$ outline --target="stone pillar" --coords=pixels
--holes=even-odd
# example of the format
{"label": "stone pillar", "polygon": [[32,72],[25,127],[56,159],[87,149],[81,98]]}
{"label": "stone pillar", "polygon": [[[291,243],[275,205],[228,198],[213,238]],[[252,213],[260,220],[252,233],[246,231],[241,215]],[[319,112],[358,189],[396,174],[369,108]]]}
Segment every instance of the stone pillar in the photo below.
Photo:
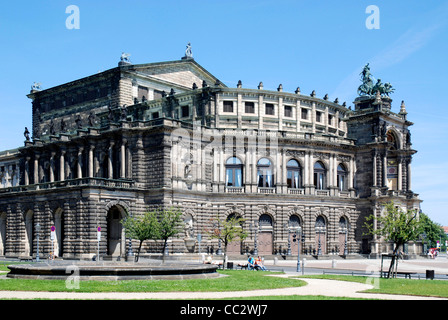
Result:
{"label": "stone pillar", "polygon": [[94,175],[94,164],[93,153],[95,148],[94,146],[90,146],[89,148],[88,161],[88,177],[93,177]]}
{"label": "stone pillar", "polygon": [[82,157],[82,153],[84,149],[85,148],[81,147],[78,150],[78,156],[77,173],[77,178],[82,178],[82,163],[83,159]]}
{"label": "stone pillar", "polygon": [[39,155],[35,155],[34,162],[34,184],[40,183],[39,182]]}
{"label": "stone pillar", "polygon": [[126,176],[125,169],[126,171],[126,146],[127,140],[125,139],[123,139],[121,144],[120,151],[120,178],[125,178]]}
{"label": "stone pillar", "polygon": [[353,183],[354,177],[355,166],[354,165],[354,160],[351,156],[350,158],[349,165],[349,175],[348,179],[349,179],[348,183],[348,187],[349,189],[353,189],[354,185]]}
{"label": "stone pillar", "polygon": [[403,160],[400,156],[397,160],[398,162],[398,173],[397,186],[397,190],[400,191],[402,190],[402,173],[403,175],[402,168],[402,164]]}
{"label": "stone pillar", "polygon": [[113,150],[114,142],[110,142],[110,144],[108,152],[108,178],[111,179],[113,178],[113,161],[112,163],[113,155]]}
{"label": "stone pillar", "polygon": [[24,183],[25,185],[29,185],[29,165],[30,157],[26,157],[25,163],[24,174]]}
{"label": "stone pillar", "polygon": [[375,149],[373,152],[373,163],[372,167],[373,173],[373,186],[376,187],[377,185],[377,154]]}
{"label": "stone pillar", "polygon": [[263,122],[264,112],[263,108],[264,106],[263,99],[263,95],[261,94],[259,94],[258,99],[258,129],[263,129]]}
{"label": "stone pillar", "polygon": [[407,191],[411,191],[412,190],[411,187],[411,162],[412,158],[411,160],[410,156],[407,162]]}
{"label": "stone pillar", "polygon": [[49,180],[50,182],[54,182],[54,157],[56,153],[55,152],[51,152],[50,162],[49,171]]}
{"label": "stone pillar", "polygon": [[383,180],[382,178],[383,187],[387,187],[387,158],[386,151],[383,156]]}
{"label": "stone pillar", "polygon": [[67,153],[63,150],[61,150],[60,161],[60,172],[59,179],[60,181],[64,181],[65,179],[65,153]]}

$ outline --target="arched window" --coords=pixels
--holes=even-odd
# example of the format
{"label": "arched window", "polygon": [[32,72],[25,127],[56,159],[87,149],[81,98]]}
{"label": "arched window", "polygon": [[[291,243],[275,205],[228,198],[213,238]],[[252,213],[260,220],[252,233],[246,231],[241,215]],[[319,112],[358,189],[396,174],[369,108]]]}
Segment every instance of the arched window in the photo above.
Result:
{"label": "arched window", "polygon": [[230,157],[226,162],[226,186],[229,187],[242,187],[242,183],[243,179],[242,175],[243,173],[243,169],[242,171],[243,166],[241,160],[235,157]]}
{"label": "arched window", "polygon": [[262,214],[259,218],[259,222],[260,228],[265,227],[272,227],[272,219],[270,215],[266,214]]}
{"label": "arched window", "polygon": [[314,168],[314,185],[317,190],[321,190],[326,189],[326,171],[325,167],[322,162],[319,161],[315,163]]}
{"label": "arched window", "polygon": [[300,219],[297,215],[291,215],[289,219],[289,228],[293,229],[297,229],[301,224]]}
{"label": "arched window", "polygon": [[288,161],[287,166],[287,184],[288,188],[301,188],[302,183],[301,168],[299,162],[296,160],[292,159]]}
{"label": "arched window", "polygon": [[258,186],[261,187],[273,187],[274,185],[274,177],[272,164],[270,160],[266,158],[263,158],[258,161],[257,168],[257,174]]}
{"label": "arched window", "polygon": [[346,191],[347,189],[347,171],[344,165],[343,164],[339,164],[337,170],[337,186],[339,191]]}
{"label": "arched window", "polygon": [[387,141],[389,145],[387,157],[387,187],[391,190],[398,190],[399,186],[398,185],[398,162],[397,151],[399,148],[399,141],[396,136],[394,132],[390,130],[387,133]]}

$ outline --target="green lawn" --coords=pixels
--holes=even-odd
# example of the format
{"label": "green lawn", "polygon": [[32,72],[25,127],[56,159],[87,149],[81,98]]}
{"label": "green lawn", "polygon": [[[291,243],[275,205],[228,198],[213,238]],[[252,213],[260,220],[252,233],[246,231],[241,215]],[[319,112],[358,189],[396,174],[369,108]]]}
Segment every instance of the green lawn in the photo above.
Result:
{"label": "green lawn", "polygon": [[[448,281],[440,280],[428,280],[406,279],[392,278],[394,279],[376,278],[379,281],[377,289],[366,290],[365,292],[390,294],[409,295],[424,296],[441,297],[448,298]],[[366,283],[368,279],[367,277],[359,276],[328,275],[319,275],[317,276],[305,276],[302,278],[310,277],[314,278],[329,279]],[[368,283],[373,285],[373,282],[369,281]]]}
{"label": "green lawn", "polygon": [[307,284],[304,281],[292,278],[268,277],[273,272],[258,272],[242,270],[227,270],[218,272],[227,276],[210,279],[169,280],[147,280],[125,281],[80,281],[80,289],[67,289],[64,280],[39,280],[17,279],[4,279],[0,280],[0,290],[37,291],[66,291],[89,292],[148,292],[191,291],[239,291],[248,290],[299,287]]}

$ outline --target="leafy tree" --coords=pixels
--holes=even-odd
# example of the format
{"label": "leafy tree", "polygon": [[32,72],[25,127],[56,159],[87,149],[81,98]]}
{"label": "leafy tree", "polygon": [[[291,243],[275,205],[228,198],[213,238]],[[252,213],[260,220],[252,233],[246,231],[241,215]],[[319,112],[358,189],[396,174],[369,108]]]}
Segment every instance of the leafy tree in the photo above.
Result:
{"label": "leafy tree", "polygon": [[213,228],[206,231],[212,238],[217,239],[223,242],[224,246],[223,269],[225,269],[226,262],[227,256],[227,248],[229,243],[238,238],[242,241],[247,237],[247,232],[243,230],[242,225],[245,221],[243,218],[235,216],[231,216],[227,219],[212,221]]}
{"label": "leafy tree", "polygon": [[182,214],[180,210],[168,209],[169,210],[157,209],[156,210],[147,212],[141,216],[133,217],[129,216],[122,220],[122,224],[126,231],[127,235],[133,239],[136,239],[140,241],[137,254],[134,261],[138,261],[142,245],[145,240],[164,240],[163,253],[163,264],[165,261],[165,255],[167,244],[167,240],[181,231],[180,228],[182,220],[181,217]]}
{"label": "leafy tree", "polygon": [[168,239],[173,236],[181,232],[182,212],[178,209],[171,208],[166,210],[156,210],[157,220],[157,238],[164,241],[163,252],[163,264],[165,261],[165,255],[167,244]]}
{"label": "leafy tree", "polygon": [[121,222],[126,231],[127,236],[133,239],[139,240],[139,245],[137,253],[135,257],[135,261],[138,262],[141,249],[142,245],[145,240],[157,239],[158,235],[158,224],[157,217],[154,212],[148,212],[143,215],[135,217],[131,216],[124,218]]}
{"label": "leafy tree", "polygon": [[[369,216],[365,225],[367,227],[369,234],[383,236],[386,241],[392,241],[394,244],[393,254],[389,268],[388,277],[390,277],[392,273],[394,265],[398,264],[397,255],[398,257],[398,249],[409,241],[417,240],[421,232],[421,223],[418,218],[418,210],[414,209],[404,211],[399,207],[390,202],[390,203],[385,204],[385,215],[378,217],[371,215]],[[374,231],[373,223],[369,222],[374,220],[375,218],[377,222],[377,229]]]}
{"label": "leafy tree", "polygon": [[441,241],[441,245],[445,246],[444,245],[446,240],[447,240],[447,236],[444,231],[441,225],[438,224],[432,221],[426,214],[422,213],[420,215],[420,219],[422,222],[422,232],[425,234],[426,238],[422,241],[428,241],[429,246],[431,247],[435,247],[437,241]]}

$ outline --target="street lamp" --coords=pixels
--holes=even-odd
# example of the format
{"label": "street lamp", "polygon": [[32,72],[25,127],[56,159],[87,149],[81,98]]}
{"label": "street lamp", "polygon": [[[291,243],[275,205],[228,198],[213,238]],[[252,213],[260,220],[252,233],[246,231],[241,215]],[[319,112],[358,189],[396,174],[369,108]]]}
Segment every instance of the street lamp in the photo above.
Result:
{"label": "street lamp", "polygon": [[41,229],[41,227],[39,223],[37,223],[35,227],[36,233],[37,245],[36,262],[39,262],[39,237]]}
{"label": "street lamp", "polygon": [[290,230],[290,225],[289,223],[285,223],[284,226],[288,231],[288,244],[287,255],[291,255],[291,247]]}
{"label": "street lamp", "polygon": [[296,228],[297,237],[296,238],[298,242],[298,250],[297,267],[297,272],[299,272],[301,271],[300,266],[300,241],[302,237],[301,235],[302,233],[302,229],[300,225]]}
{"label": "street lamp", "polygon": [[258,233],[258,222],[259,221],[255,220],[254,221],[250,226],[250,230],[255,232],[254,237],[254,251],[253,255],[257,256],[258,254],[258,241],[257,237]]}

